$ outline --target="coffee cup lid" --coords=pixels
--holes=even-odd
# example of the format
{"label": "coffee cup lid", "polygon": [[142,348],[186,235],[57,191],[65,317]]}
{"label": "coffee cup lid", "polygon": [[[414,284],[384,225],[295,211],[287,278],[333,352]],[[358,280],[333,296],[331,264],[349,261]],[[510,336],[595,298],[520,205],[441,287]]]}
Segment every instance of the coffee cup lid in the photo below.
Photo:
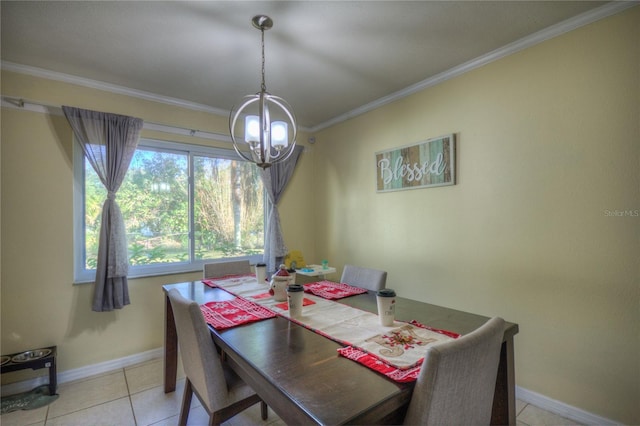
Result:
{"label": "coffee cup lid", "polygon": [[381,297],[395,297],[396,295],[395,291],[392,289],[384,288],[386,289],[382,289],[377,292],[377,295]]}
{"label": "coffee cup lid", "polygon": [[303,291],[303,286],[299,284],[292,284],[287,286],[287,291],[292,292],[298,292]]}

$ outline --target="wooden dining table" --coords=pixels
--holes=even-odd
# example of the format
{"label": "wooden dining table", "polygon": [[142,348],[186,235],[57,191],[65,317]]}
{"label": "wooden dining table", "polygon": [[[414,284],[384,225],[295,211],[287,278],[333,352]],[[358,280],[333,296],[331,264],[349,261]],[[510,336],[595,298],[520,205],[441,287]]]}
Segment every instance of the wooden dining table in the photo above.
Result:
{"label": "wooden dining table", "polygon": [[[294,425],[303,424],[335,425],[344,424],[398,424],[402,422],[411,398],[414,383],[399,383],[337,353],[340,344],[282,316],[221,330],[210,327],[213,340],[224,353],[226,361],[276,413],[285,423]],[[488,321],[487,317],[409,299],[396,297],[396,319],[400,321],[415,320],[432,327],[466,335]],[[491,424],[516,424],[515,402],[514,337],[518,332],[518,324],[506,322],[493,403]],[[177,335],[170,300],[165,298],[164,393],[175,391],[178,353]],[[163,285],[164,294],[175,288],[185,297],[202,304],[213,301],[231,300],[234,296],[220,288],[212,288],[199,281]],[[341,299],[336,302],[374,313],[377,309],[375,293],[369,292]]]}

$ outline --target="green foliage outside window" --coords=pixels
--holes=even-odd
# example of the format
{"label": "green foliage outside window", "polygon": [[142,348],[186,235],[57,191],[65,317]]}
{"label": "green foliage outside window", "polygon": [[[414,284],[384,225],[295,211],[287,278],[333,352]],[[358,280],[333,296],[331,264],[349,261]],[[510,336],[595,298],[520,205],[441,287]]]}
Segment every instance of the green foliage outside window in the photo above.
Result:
{"label": "green foliage outside window", "polygon": [[[129,260],[132,266],[190,261],[190,235],[193,235],[194,259],[214,259],[263,253],[264,217],[264,201],[263,188],[258,172],[258,168],[248,162],[143,147],[139,147],[131,163],[129,170],[116,198],[123,215],[127,232]],[[102,204],[106,198],[106,191],[89,164],[85,162],[85,262],[87,270],[96,268]],[[193,231],[189,230],[190,218],[190,194],[189,177],[190,161],[193,169]]]}

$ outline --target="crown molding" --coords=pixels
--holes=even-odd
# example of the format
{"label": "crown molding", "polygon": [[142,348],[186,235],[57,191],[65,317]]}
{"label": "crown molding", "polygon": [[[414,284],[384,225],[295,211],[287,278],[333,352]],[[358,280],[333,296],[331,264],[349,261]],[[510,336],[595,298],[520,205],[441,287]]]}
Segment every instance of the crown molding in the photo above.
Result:
{"label": "crown molding", "polygon": [[[602,6],[549,27],[474,59],[410,86],[345,113],[312,127],[299,129],[312,133],[316,132],[363,114],[395,101],[399,100],[507,56],[542,42],[589,24],[616,14],[640,4],[638,0],[631,1],[613,1]],[[80,77],[30,66],[1,61],[0,68],[4,70],[77,85],[118,94],[124,95],[192,110],[206,112],[225,117],[229,115],[230,111],[184,100]]]}
{"label": "crown molding", "polygon": [[640,4],[640,1],[613,1],[600,7],[584,13],[544,29],[455,67],[384,97],[378,99],[341,115],[335,117],[309,129],[313,133],[329,127],[409,96],[480,67],[530,47],[578,28],[608,17]]}
{"label": "crown molding", "polygon": [[[218,141],[228,142],[232,142],[230,135],[217,133],[196,129],[191,129],[182,127],[167,125],[159,123],[144,121],[143,125],[143,129],[184,136],[189,136]],[[53,105],[31,100],[6,96],[1,96],[0,106],[8,108],[34,112],[60,116],[64,115],[61,106]]]}
{"label": "crown molding", "polygon": [[141,99],[170,105],[197,111],[211,113],[216,115],[225,116],[229,116],[229,111],[222,109],[180,99],[156,94],[126,87],[85,78],[31,66],[2,61],[0,66],[4,70],[46,79],[63,82],[117,94],[129,96]]}
{"label": "crown molding", "polygon": [[[191,110],[209,113],[224,117],[229,117],[230,111],[176,98],[166,96],[99,81],[35,67],[4,61],[0,61],[0,69],[21,74],[67,83],[117,94],[129,96],[141,99],[165,104]],[[303,131],[309,131],[310,129],[306,127],[298,128]]]}

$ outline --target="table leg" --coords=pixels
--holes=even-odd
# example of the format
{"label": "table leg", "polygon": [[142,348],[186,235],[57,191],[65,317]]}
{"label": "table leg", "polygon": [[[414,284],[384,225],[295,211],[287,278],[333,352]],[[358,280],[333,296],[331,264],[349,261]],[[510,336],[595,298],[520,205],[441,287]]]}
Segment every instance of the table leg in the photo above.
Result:
{"label": "table leg", "polygon": [[177,333],[175,326],[174,317],[170,301],[167,295],[165,297],[165,334],[164,357],[164,392],[167,393],[175,391],[176,386],[177,366],[178,356]]}
{"label": "table leg", "polygon": [[499,366],[494,395],[491,423],[493,425],[516,425],[515,400],[515,377],[514,354],[514,343],[512,337],[502,343]]}

